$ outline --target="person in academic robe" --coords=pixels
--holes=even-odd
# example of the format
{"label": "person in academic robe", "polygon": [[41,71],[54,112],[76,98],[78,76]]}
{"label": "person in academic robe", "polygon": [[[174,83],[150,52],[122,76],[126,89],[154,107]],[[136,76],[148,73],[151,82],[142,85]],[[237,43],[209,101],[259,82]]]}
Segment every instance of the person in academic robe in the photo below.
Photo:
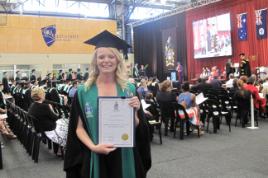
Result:
{"label": "person in academic robe", "polygon": [[30,82],[34,83],[35,82],[37,78],[36,79],[35,69],[32,69],[30,77]]}
{"label": "person in academic robe", "polygon": [[56,88],[52,86],[52,81],[50,80],[48,80],[46,84],[46,96],[45,96],[47,100],[54,101],[52,102],[60,103],[60,96]]}
{"label": "person in academic robe", "polygon": [[85,82],[88,78],[89,76],[88,68],[86,68],[85,71],[83,78]]}
{"label": "person in academic robe", "polygon": [[[135,87],[131,84],[127,82],[127,75],[123,60],[118,50],[123,49],[127,49],[130,45],[106,30],[84,43],[95,45],[96,49],[90,66],[92,71],[84,85],[79,86],[73,100],[68,135],[64,165],[64,169],[66,172],[66,178],[145,178],[147,172],[151,166],[151,159],[149,133],[147,122],[145,122],[144,116],[139,99],[135,96]],[[130,148],[116,148],[111,144],[102,144],[98,143],[98,115],[97,100],[98,96],[130,96],[131,98],[128,104],[135,109],[135,146]]]}
{"label": "person in academic robe", "polygon": [[6,120],[8,115],[6,115],[7,113],[6,101],[4,97],[4,95],[2,91],[3,90],[3,86],[1,82],[0,85],[0,116],[1,114],[0,123],[0,133],[4,135],[9,139],[13,139],[18,138],[14,134],[10,129],[8,124]]}
{"label": "person in academic robe", "polygon": [[239,56],[241,60],[240,74],[241,76],[244,75],[248,77],[252,76],[251,75],[251,69],[250,64],[244,53],[241,53]]}
{"label": "person in academic robe", "polygon": [[229,58],[227,62],[226,63],[225,67],[226,73],[226,80],[228,80],[229,79],[229,75],[232,73],[234,73],[234,70],[232,62],[230,58]]}
{"label": "person in academic robe", "polygon": [[179,61],[177,64],[176,70],[177,72],[177,79],[181,84],[184,80],[183,75],[183,67]]}
{"label": "person in academic robe", "polygon": [[2,85],[3,83],[3,93],[6,93],[4,94],[9,93],[10,93],[10,87],[8,83],[8,79],[7,72],[3,72]]}
{"label": "person in academic robe", "polygon": [[71,81],[72,79],[72,75],[73,73],[71,68],[70,68],[67,74],[66,80],[67,80]]}
{"label": "person in academic robe", "polygon": [[61,69],[60,69],[58,73],[57,80],[60,81],[62,80],[62,73],[63,73]]}
{"label": "person in academic robe", "polygon": [[31,96],[31,85],[30,81],[25,81],[24,84],[22,91],[23,101],[23,108],[26,112],[28,110],[32,102],[33,102]]}
{"label": "person in academic robe", "polygon": [[81,69],[79,67],[77,70],[77,75],[76,79],[80,81],[84,80],[83,79],[82,72],[81,74]]}
{"label": "person in academic robe", "polygon": [[16,71],[16,77],[15,78],[16,82],[20,81],[21,80],[20,75],[20,71]]}

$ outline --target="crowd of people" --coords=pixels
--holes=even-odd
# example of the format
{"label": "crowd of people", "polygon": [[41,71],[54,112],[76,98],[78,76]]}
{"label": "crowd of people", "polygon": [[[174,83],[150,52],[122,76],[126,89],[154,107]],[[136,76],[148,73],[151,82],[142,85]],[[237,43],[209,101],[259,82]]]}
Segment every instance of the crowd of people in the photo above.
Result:
{"label": "crowd of people", "polygon": [[[54,106],[55,104],[68,107],[70,114],[64,117],[69,120],[67,127],[69,128],[67,141],[63,145],[66,149],[64,168],[68,178],[81,177],[99,177],[103,178],[112,177],[128,177],[132,178],[137,177],[141,178],[146,177],[146,172],[151,168],[150,141],[153,137],[154,129],[148,122],[153,119],[160,119],[163,121],[165,134],[167,136],[169,132],[174,132],[175,124],[175,116],[170,103],[175,103],[180,105],[185,109],[189,116],[189,123],[193,132],[197,128],[201,129],[201,134],[204,134],[203,130],[206,120],[200,111],[202,108],[196,103],[196,98],[199,93],[207,94],[210,90],[221,91],[226,91],[233,101],[235,101],[238,107],[237,115],[241,120],[243,128],[248,124],[249,106],[250,96],[253,96],[255,108],[259,110],[261,116],[267,117],[266,98],[268,95],[268,77],[265,81],[257,80],[256,75],[252,74],[247,71],[248,64],[245,61],[244,55],[240,55],[242,60],[241,69],[241,76],[238,78],[234,77],[233,71],[228,69],[228,79],[222,80],[218,67],[214,67],[210,70],[205,67],[196,84],[191,84],[187,81],[179,83],[168,79],[161,82],[155,77],[148,78],[143,65],[139,78],[127,78],[126,69],[118,50],[128,48],[124,41],[120,41],[108,32],[104,31],[102,35],[109,37],[109,46],[106,41],[97,36],[86,43],[96,46],[91,65],[90,72],[86,70],[83,76],[79,69],[74,73],[71,68],[66,75],[61,69],[57,75],[52,75],[49,73],[42,81],[35,76],[35,70],[33,69],[30,78],[19,78],[19,71],[15,80],[9,82],[7,74],[4,72],[1,86],[0,105],[0,116],[7,113],[5,98],[9,93],[15,101],[15,104],[26,111],[31,115],[35,117],[38,121],[35,125],[37,132],[45,133],[56,129],[58,120],[62,117],[62,113]],[[132,148],[117,148],[112,144],[103,144],[98,142],[97,99],[101,96],[126,96],[131,97],[129,104],[135,111],[135,138],[136,146]],[[0,117],[0,132],[12,138],[17,138],[9,128],[5,117]],[[142,107],[142,99],[149,107]],[[105,41],[101,43],[96,43],[96,41],[103,40]],[[229,67],[232,66],[229,60]],[[183,118],[182,113],[178,114]],[[262,97],[259,93],[263,93]]]}

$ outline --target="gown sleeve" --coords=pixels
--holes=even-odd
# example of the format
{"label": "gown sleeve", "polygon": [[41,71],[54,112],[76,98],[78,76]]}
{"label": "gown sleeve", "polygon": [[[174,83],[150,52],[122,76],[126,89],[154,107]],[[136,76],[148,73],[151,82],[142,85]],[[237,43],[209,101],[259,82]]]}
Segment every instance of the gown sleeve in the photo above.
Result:
{"label": "gown sleeve", "polygon": [[[66,178],[77,178],[88,177],[85,175],[89,175],[89,169],[85,168],[84,165],[88,165],[89,167],[90,161],[89,163],[90,157],[90,152],[82,143],[79,139],[76,134],[76,130],[79,116],[84,124],[85,125],[84,119],[80,105],[78,99],[77,93],[76,93],[73,100],[71,110],[69,124],[68,131],[68,135],[67,139],[65,156],[64,161],[64,170],[66,173]],[[85,161],[89,161],[86,164]]]}
{"label": "gown sleeve", "polygon": [[140,120],[139,124],[136,129],[136,142],[135,155],[136,161],[135,159],[137,169],[142,171],[144,173],[139,172],[137,176],[138,177],[144,177],[151,167],[152,162],[151,157],[150,137],[149,131],[149,127],[147,119],[145,117],[144,113],[142,109],[139,109],[138,112],[138,116]]}

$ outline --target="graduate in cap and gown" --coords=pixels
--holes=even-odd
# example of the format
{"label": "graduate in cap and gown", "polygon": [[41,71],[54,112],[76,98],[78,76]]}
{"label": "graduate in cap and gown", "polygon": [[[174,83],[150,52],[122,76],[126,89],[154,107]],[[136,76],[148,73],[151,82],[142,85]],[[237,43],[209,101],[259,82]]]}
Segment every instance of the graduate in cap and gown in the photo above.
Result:
{"label": "graduate in cap and gown", "polygon": [[[84,43],[96,46],[96,47],[90,67],[91,72],[88,79],[85,84],[79,86],[73,100],[71,112],[64,164],[64,168],[67,178],[145,178],[147,172],[151,166],[151,159],[149,135],[148,125],[145,119],[140,102],[136,94],[134,85],[127,82],[127,74],[123,59],[120,55],[119,50],[123,50],[125,55],[129,46],[127,43],[106,30],[99,34]],[[116,148],[111,144],[98,144],[98,115],[97,100],[98,96],[131,96],[129,104],[135,111],[135,146],[131,148]]]}
{"label": "graduate in cap and gown", "polygon": [[37,80],[35,72],[35,69],[32,69],[31,71],[30,82],[33,83]]}

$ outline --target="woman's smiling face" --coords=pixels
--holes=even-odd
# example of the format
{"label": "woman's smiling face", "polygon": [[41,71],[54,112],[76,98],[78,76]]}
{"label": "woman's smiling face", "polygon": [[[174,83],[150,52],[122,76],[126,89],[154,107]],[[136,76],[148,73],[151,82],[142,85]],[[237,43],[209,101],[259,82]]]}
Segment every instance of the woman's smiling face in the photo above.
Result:
{"label": "woman's smiling face", "polygon": [[117,67],[118,61],[116,57],[116,56],[111,49],[103,47],[97,49],[97,66],[100,74],[111,74],[115,73]]}

